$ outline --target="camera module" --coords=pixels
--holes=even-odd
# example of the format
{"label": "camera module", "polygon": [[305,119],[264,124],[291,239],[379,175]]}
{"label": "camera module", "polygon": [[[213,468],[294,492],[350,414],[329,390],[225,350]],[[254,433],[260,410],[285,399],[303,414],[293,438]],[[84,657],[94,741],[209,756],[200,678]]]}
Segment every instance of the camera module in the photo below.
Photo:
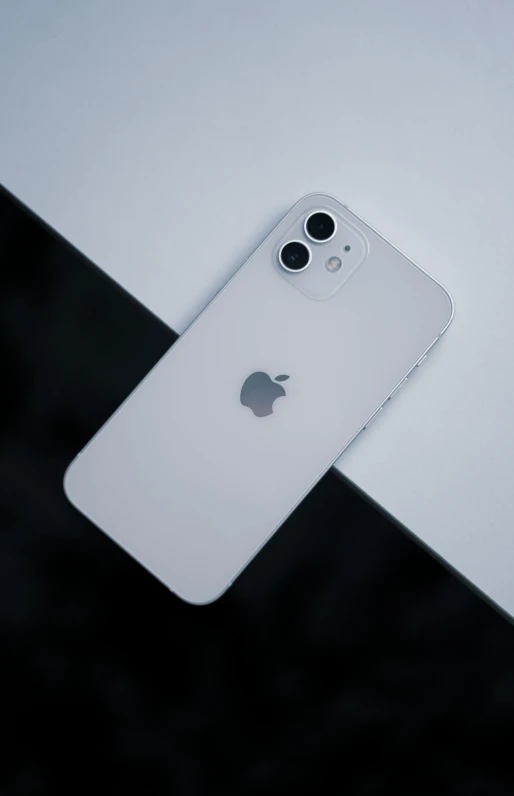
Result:
{"label": "camera module", "polygon": [[306,218],[304,226],[305,233],[313,242],[326,242],[332,239],[336,232],[337,226],[335,218],[326,211],[315,211]]}
{"label": "camera module", "polygon": [[278,257],[280,263],[285,270],[292,272],[297,272],[302,271],[307,268],[310,263],[312,255],[308,246],[300,241],[294,240],[286,243],[281,247]]}

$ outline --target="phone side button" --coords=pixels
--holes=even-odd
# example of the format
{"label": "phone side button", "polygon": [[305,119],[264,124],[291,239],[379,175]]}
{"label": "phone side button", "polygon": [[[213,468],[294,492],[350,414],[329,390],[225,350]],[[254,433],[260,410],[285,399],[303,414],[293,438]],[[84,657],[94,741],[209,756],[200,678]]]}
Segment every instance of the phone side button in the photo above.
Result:
{"label": "phone side button", "polygon": [[363,430],[367,429],[375,419],[380,413],[382,411],[383,407],[384,406],[380,406],[378,410],[375,412],[367,423],[363,428]]}
{"label": "phone side button", "polygon": [[422,358],[417,364],[416,367],[418,367],[426,360],[427,356],[426,353]]}
{"label": "phone side button", "polygon": [[387,400],[391,400],[393,397],[400,389],[406,382],[408,377],[405,377],[400,383],[391,394]]}

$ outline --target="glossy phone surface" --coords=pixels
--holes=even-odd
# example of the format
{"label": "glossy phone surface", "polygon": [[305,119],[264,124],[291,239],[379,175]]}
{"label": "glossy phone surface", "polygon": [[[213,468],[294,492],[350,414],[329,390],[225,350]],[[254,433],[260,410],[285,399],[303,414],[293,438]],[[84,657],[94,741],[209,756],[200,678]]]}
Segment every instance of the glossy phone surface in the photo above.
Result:
{"label": "glossy phone surface", "polygon": [[[450,323],[453,311],[452,299],[443,288],[337,200],[321,193],[302,198],[71,464],[65,476],[65,491],[73,504],[184,600],[206,604],[220,595],[408,375]],[[334,234],[325,242],[312,241],[313,213],[333,220]]]}

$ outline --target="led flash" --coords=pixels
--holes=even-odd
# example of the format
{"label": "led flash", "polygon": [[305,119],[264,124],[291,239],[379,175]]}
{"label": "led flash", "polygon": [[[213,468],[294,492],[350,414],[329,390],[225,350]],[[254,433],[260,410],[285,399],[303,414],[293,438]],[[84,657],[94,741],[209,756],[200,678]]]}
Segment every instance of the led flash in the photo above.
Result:
{"label": "led flash", "polygon": [[326,269],[330,272],[337,272],[341,268],[342,264],[342,260],[336,256],[332,256],[327,260],[326,265]]}

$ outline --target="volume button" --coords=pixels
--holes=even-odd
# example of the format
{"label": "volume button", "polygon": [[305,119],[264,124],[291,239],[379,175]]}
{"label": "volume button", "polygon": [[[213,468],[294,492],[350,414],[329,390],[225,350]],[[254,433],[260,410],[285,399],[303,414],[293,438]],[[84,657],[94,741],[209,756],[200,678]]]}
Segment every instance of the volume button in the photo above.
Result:
{"label": "volume button", "polygon": [[393,397],[405,383],[407,381],[407,377],[405,377],[395,389],[391,394],[387,400],[391,400]]}
{"label": "volume button", "polygon": [[380,406],[378,410],[375,412],[367,423],[363,428],[363,430],[369,427],[374,420],[379,415],[383,408],[383,406]]}

